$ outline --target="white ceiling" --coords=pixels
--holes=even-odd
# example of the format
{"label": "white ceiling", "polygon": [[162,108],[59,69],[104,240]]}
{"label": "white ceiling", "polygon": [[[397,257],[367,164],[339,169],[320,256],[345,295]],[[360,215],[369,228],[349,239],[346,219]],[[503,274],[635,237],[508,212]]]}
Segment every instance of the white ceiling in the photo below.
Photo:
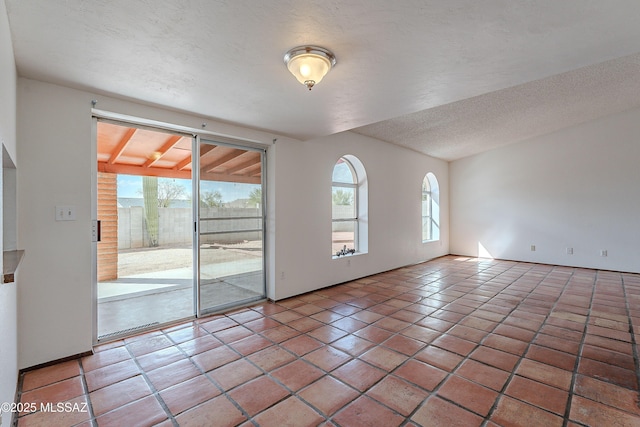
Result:
{"label": "white ceiling", "polygon": [[[408,147],[436,157],[451,160],[628,109],[640,106],[640,3],[636,0],[483,0],[428,1],[424,0],[331,0],[313,1],[291,0],[109,0],[6,0],[18,74],[26,77],[133,99],[304,140],[349,130]],[[339,63],[311,93],[289,74],[281,58],[288,49],[301,44],[316,44],[333,50]]]}

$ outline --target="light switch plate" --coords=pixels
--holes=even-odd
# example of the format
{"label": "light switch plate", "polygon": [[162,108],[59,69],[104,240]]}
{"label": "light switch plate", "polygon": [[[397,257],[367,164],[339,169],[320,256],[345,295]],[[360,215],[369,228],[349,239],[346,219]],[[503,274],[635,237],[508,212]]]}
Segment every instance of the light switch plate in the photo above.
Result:
{"label": "light switch plate", "polygon": [[68,206],[56,206],[55,211],[55,217],[56,221],[72,221],[76,220],[76,210],[75,206],[71,206],[67,205]]}

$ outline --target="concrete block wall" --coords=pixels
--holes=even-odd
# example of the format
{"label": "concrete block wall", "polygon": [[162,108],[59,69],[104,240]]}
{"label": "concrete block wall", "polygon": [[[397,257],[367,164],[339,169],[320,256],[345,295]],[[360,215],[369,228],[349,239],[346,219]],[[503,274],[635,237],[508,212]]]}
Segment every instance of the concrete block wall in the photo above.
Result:
{"label": "concrete block wall", "polygon": [[[188,245],[192,243],[192,233],[193,227],[192,212],[191,208],[159,208],[159,233],[158,238],[160,246],[169,245]],[[131,207],[129,208],[118,208],[118,249],[122,250],[148,247],[148,236],[146,231],[143,207]],[[219,221],[203,221],[201,226],[203,232],[213,232],[229,230],[248,230],[262,227],[261,219],[232,219]],[[201,208],[201,214],[202,218],[218,218],[251,217],[260,215],[260,210],[255,208]],[[260,238],[260,232],[220,234],[202,236],[201,242],[227,244],[245,240],[256,240]]]}
{"label": "concrete block wall", "polygon": [[130,208],[118,208],[118,249],[129,249],[140,248],[148,246],[148,236],[145,230],[144,221],[144,209],[141,207],[132,207]]}

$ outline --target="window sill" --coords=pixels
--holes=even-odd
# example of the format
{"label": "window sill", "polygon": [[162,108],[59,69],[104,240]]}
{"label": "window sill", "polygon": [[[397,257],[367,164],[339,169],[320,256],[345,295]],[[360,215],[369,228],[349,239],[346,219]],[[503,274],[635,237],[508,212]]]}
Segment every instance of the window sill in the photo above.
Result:
{"label": "window sill", "polygon": [[10,251],[3,251],[3,275],[2,282],[3,284],[12,283],[15,281],[15,273],[22,259],[24,254],[24,250],[14,250]]}
{"label": "window sill", "polygon": [[354,254],[338,256],[333,255],[332,258],[334,260],[344,259],[348,259],[354,257],[367,254],[367,252],[355,252]]}

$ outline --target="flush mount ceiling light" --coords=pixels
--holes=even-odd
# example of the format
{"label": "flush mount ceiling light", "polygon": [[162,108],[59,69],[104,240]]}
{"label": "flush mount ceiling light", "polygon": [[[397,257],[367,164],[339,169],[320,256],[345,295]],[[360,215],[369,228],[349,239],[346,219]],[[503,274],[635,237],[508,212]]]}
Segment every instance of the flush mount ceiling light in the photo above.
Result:
{"label": "flush mount ceiling light", "polygon": [[300,46],[292,49],[287,52],[284,57],[284,61],[287,67],[300,83],[304,84],[310,91],[315,84],[319,83],[322,79],[336,63],[335,55],[327,49],[316,46]]}

